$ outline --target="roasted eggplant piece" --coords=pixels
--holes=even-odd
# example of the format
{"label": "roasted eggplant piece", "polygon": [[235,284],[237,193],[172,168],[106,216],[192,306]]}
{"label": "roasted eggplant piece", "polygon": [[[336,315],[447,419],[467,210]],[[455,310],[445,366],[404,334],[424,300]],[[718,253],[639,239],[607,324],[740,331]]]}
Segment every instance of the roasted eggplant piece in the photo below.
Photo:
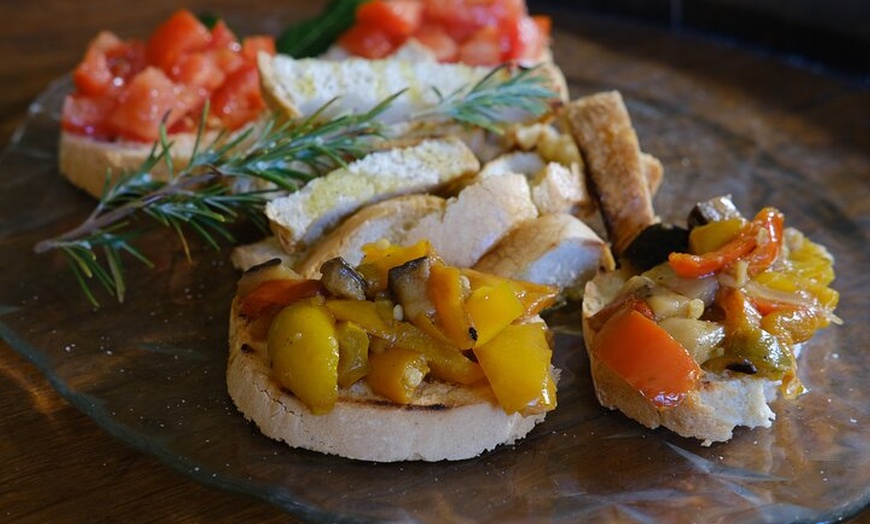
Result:
{"label": "roasted eggplant piece", "polygon": [[321,281],[325,289],[333,296],[358,300],[365,300],[368,285],[364,277],[350,265],[342,257],[336,257],[326,261],[321,265],[320,270],[322,275]]}
{"label": "roasted eggplant piece", "polygon": [[688,248],[689,230],[675,225],[656,223],[645,228],[629,245],[623,253],[622,260],[630,265],[634,271],[641,273],[666,261],[671,252],[685,252]]}
{"label": "roasted eggplant piece", "polygon": [[687,223],[690,229],[694,227],[704,225],[716,221],[720,221],[735,218],[742,218],[741,214],[731,199],[730,195],[724,195],[715,197],[705,201],[697,203],[690,212],[687,218]]}
{"label": "roasted eggplant piece", "polygon": [[429,298],[427,288],[431,264],[431,260],[427,255],[407,262],[399,266],[390,269],[388,273],[388,288],[395,301],[402,306],[406,320],[415,319],[421,314],[430,317],[434,316],[435,307]]}

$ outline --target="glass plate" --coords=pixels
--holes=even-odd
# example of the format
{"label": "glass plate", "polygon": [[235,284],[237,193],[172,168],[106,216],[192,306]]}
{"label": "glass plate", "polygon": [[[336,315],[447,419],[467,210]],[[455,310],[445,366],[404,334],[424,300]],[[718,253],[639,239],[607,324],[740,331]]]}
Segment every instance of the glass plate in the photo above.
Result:
{"label": "glass plate", "polygon": [[[226,393],[224,378],[228,308],[237,276],[225,253],[194,245],[193,262],[187,262],[173,236],[161,231],[145,235],[142,246],[158,265],[155,271],[130,264],[128,301],[94,310],[85,300],[60,256],[33,254],[34,243],[79,224],[94,202],[65,183],[56,173],[57,114],[70,80],[61,79],[40,96],[0,162],[0,334],[14,349],[38,365],[61,394],[110,433],[204,483],[259,497],[309,520],[458,522],[623,521],[767,522],[826,521],[857,513],[870,499],[870,444],[866,430],[870,414],[870,355],[867,351],[868,300],[866,216],[854,216],[841,204],[867,198],[867,178],[825,186],[786,160],[808,152],[783,150],[783,155],[764,154],[771,145],[716,124],[706,113],[720,101],[678,74],[669,75],[624,51],[603,52],[579,37],[558,33],[557,58],[564,66],[574,96],[620,84],[644,147],[664,160],[668,174],[657,198],[657,208],[666,220],[681,220],[693,201],[728,192],[747,214],[769,203],[783,209],[788,221],[828,246],[836,256],[843,326],[828,328],[807,344],[800,360],[800,376],[811,391],[795,401],[775,401],[777,420],[771,429],[738,430],[731,442],[706,448],[662,430],[650,431],[596,404],[574,310],[561,311],[552,319],[561,326],[555,359],[563,370],[557,409],[522,442],[463,462],[379,464],[356,462],[288,448],[264,437],[237,412]],[[624,75],[629,64],[646,80],[634,86]],[[796,148],[784,133],[773,146]],[[582,63],[583,52],[606,60]],[[654,82],[667,87],[650,96]]]}

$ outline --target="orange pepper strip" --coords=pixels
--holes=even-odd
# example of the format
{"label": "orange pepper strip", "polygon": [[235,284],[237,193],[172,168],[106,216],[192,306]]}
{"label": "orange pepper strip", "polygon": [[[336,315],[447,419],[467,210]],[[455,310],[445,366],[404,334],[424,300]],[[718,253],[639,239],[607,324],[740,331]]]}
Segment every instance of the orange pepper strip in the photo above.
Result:
{"label": "orange pepper strip", "polygon": [[746,259],[749,265],[749,274],[756,274],[767,268],[778,256],[782,243],[783,215],[775,209],[769,207],[761,210],[752,222],[742,229],[735,238],[717,250],[699,255],[684,253],[670,253],[669,262],[677,275],[686,278],[699,278],[713,274],[729,267],[741,259]]}
{"label": "orange pepper strip", "polygon": [[765,237],[749,255],[747,259],[749,265],[748,271],[751,276],[757,274],[768,268],[776,259],[779,254],[783,239],[784,219],[783,214],[774,208],[768,207],[760,211],[753,222],[756,227],[756,235]]}
{"label": "orange pepper strip", "polygon": [[242,298],[239,310],[240,314],[249,318],[255,318],[303,299],[312,297],[323,292],[321,284],[318,280],[304,279],[295,280],[289,279],[265,280],[251,292]]}
{"label": "orange pepper strip", "polygon": [[471,348],[474,344],[477,337],[472,324],[471,319],[464,306],[466,298],[463,293],[462,276],[458,268],[437,263],[432,265],[427,283],[427,293],[435,308],[436,327],[440,328],[443,332],[458,348],[463,349]]}
{"label": "orange pepper strip", "polygon": [[604,363],[657,408],[666,408],[678,406],[690,392],[697,389],[701,372],[700,368],[688,351],[655,322],[634,309],[625,309],[611,317],[596,336],[593,343],[594,354]]}

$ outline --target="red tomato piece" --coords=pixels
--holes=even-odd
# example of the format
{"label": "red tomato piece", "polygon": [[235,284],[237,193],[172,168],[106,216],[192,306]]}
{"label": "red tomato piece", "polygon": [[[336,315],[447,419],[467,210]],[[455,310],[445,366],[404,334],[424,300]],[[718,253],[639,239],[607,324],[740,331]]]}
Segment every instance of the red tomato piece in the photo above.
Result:
{"label": "red tomato piece", "polygon": [[443,27],[436,25],[426,25],[419,28],[413,37],[433,52],[439,62],[453,62],[457,60],[459,50],[459,46]]}
{"label": "red tomato piece", "polygon": [[229,76],[221,87],[213,93],[210,106],[211,114],[217,117],[225,127],[231,130],[235,129],[254,119],[265,106],[260,93],[258,69],[255,64],[247,64]]}
{"label": "red tomato piece", "polygon": [[251,36],[245,38],[241,45],[241,56],[250,63],[255,64],[257,59],[257,55],[262,51],[270,55],[276,55],[276,50],[274,38],[270,36]]}
{"label": "red tomato piece", "polygon": [[377,25],[369,24],[359,24],[352,27],[339,38],[338,43],[351,54],[371,59],[375,59],[382,58],[391,54],[396,48],[396,44],[389,34]]}
{"label": "red tomato piece", "polygon": [[114,48],[124,44],[116,35],[108,31],[102,31],[91,41],[82,60],[74,71],[73,78],[75,85],[79,92],[86,95],[96,95],[104,92],[111,87],[113,76],[108,63],[107,53]]}
{"label": "red tomato piece", "polygon": [[237,53],[240,49],[240,45],[237,37],[229,28],[223,20],[218,20],[211,30],[210,40],[207,46],[208,49],[228,49]]}
{"label": "red tomato piece", "polygon": [[524,0],[424,0],[424,21],[438,23],[445,27],[456,41],[462,42],[469,38],[479,29],[486,26],[499,27],[506,21],[516,19],[526,14],[526,6]]}
{"label": "red tomato piece", "polygon": [[423,6],[418,0],[373,0],[359,6],[356,13],[356,23],[362,25],[373,25],[379,27],[392,37],[396,38],[407,37],[417,30],[421,23],[423,11]]}
{"label": "red tomato piece", "polygon": [[471,65],[488,66],[492,66],[501,63],[506,46],[502,38],[502,34],[493,26],[485,26],[476,31],[471,37],[460,45],[459,49],[458,58],[460,62]]}
{"label": "red tomato piece", "polygon": [[503,58],[508,61],[537,61],[548,45],[550,22],[549,17],[541,16],[532,17],[524,16],[506,23],[504,28],[508,41],[508,48]]}
{"label": "red tomato piece", "polygon": [[160,124],[165,122],[167,129],[202,102],[195,91],[181,84],[175,83],[160,70],[154,67],[149,67],[132,79],[121,96],[118,105],[109,117],[109,123],[122,138],[148,142],[158,140]]}
{"label": "red tomato piece", "polygon": [[116,100],[108,97],[92,96],[78,94],[65,97],[63,106],[61,123],[63,130],[77,134],[90,136],[100,139],[107,139],[112,137],[113,133],[108,121],[108,117],[116,106]]}
{"label": "red tomato piece", "polygon": [[146,55],[150,64],[157,66],[168,72],[179,56],[188,52],[203,50],[211,40],[211,34],[207,27],[198,20],[189,10],[182,10],[177,11],[157,28],[148,40],[147,45]]}
{"label": "red tomato piece", "polygon": [[217,63],[214,53],[195,52],[179,56],[170,70],[168,76],[175,81],[194,88],[204,88],[209,93],[221,86],[227,76]]}

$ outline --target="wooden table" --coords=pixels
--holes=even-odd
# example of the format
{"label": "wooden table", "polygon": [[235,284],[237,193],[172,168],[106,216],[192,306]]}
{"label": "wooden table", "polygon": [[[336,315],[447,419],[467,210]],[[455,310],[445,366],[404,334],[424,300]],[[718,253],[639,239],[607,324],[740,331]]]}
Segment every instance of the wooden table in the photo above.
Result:
{"label": "wooden table", "polygon": [[[167,467],[154,458],[134,450],[103,432],[92,420],[66,403],[34,366],[0,340],[0,487],[0,521],[7,522],[267,522],[286,522],[294,520],[267,503],[201,485]],[[0,143],[6,143],[25,114],[29,102],[54,79],[73,68],[89,40],[99,29],[108,28],[125,37],[143,37],[173,10],[175,3],[168,0],[151,0],[147,2],[43,0],[39,2],[0,2]],[[186,6],[223,14],[228,20],[243,23],[248,31],[277,33],[286,23],[315,13],[323,2],[214,0],[188,0]],[[847,89],[832,120],[840,119],[845,127],[853,115],[867,115],[867,94]],[[866,512],[854,521],[870,522],[870,513]],[[863,145],[865,152],[868,144],[865,135]],[[746,82],[736,88],[749,88]]]}

